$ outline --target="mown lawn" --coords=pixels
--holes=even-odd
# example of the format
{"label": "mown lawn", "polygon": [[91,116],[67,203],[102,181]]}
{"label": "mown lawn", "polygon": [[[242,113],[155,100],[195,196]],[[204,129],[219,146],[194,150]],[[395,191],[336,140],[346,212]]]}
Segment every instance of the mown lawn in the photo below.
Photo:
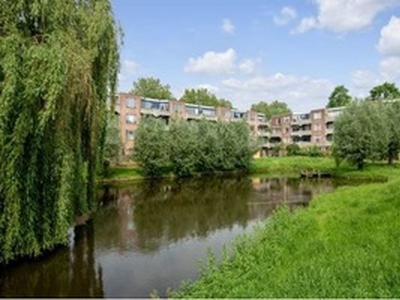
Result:
{"label": "mown lawn", "polygon": [[[184,285],[180,290],[170,293],[170,297],[227,297],[231,298],[246,297],[283,297],[287,298],[326,297],[353,297],[400,297],[400,166],[369,165],[365,171],[350,171],[346,168],[335,170],[339,175],[355,177],[385,177],[389,180],[385,183],[366,184],[354,187],[342,187],[331,193],[317,196],[311,203],[309,208],[296,211],[292,214],[283,207],[279,210],[252,234],[238,239],[231,250],[231,255],[226,257],[220,266],[212,264],[205,270],[197,281]],[[334,169],[334,162],[325,158],[312,159],[309,165],[305,161],[286,159],[267,159],[256,163],[268,165],[289,166],[292,161],[299,168],[310,166],[317,168],[324,166]]]}

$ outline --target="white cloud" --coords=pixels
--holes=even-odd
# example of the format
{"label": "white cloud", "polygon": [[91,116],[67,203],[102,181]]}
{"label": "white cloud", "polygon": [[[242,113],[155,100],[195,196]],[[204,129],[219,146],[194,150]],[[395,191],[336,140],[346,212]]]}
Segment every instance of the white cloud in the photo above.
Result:
{"label": "white cloud", "polygon": [[219,90],[219,88],[211,84],[199,84],[201,85],[197,85],[196,88],[201,89],[206,89],[211,92],[214,93],[218,92]]}
{"label": "white cloud", "polygon": [[380,62],[380,68],[382,76],[385,81],[389,81],[391,82],[395,81],[400,78],[400,56],[391,56],[384,59]]}
{"label": "white cloud", "polygon": [[287,6],[284,6],[281,10],[279,16],[275,16],[273,19],[274,23],[277,25],[285,25],[297,17],[297,13],[295,9],[291,7]]}
{"label": "white cloud", "polygon": [[382,78],[377,74],[369,70],[363,69],[362,70],[358,70],[354,71],[351,75],[351,80],[353,84],[352,86],[349,86],[350,94],[358,98],[363,98],[367,96],[368,96],[369,92],[373,87],[382,83]]}
{"label": "white cloud", "polygon": [[400,79],[400,18],[392,16],[388,23],[381,29],[379,41],[377,45],[378,50],[383,56],[379,66],[381,72],[381,76],[384,81],[395,81]]}
{"label": "white cloud", "polygon": [[132,83],[133,76],[138,74],[138,73],[140,69],[140,65],[136,61],[129,59],[127,59],[123,61],[122,60],[121,69],[118,75],[118,85],[121,90],[129,90]]}
{"label": "white cloud", "polygon": [[380,52],[385,55],[400,56],[400,18],[392,16],[388,24],[381,29],[379,42],[377,47]]}
{"label": "white cloud", "polygon": [[269,76],[256,76],[243,80],[232,78],[226,79],[222,81],[222,85],[229,90],[229,96],[235,99],[241,99],[234,103],[242,107],[250,106],[253,103],[262,100],[267,101],[278,100],[286,102],[293,110],[301,112],[316,108],[325,106],[328,98],[334,87],[334,86],[328,79],[315,79],[307,77],[299,77],[292,75],[287,75],[279,73]]}
{"label": "white cloud", "polygon": [[317,26],[317,22],[315,18],[311,17],[307,18],[303,18],[300,22],[298,26],[292,30],[291,31],[292,34],[296,34],[298,33],[300,34],[305,32],[313,28],[316,28]]}
{"label": "white cloud", "polygon": [[354,85],[354,88],[360,91],[368,91],[379,82],[379,80],[378,76],[371,71],[369,70],[356,70],[351,74],[351,78]]}
{"label": "white cloud", "polygon": [[247,59],[241,62],[237,63],[237,59],[236,50],[230,48],[224,52],[219,52],[209,51],[205,53],[201,56],[196,58],[190,58],[184,69],[185,72],[194,73],[226,74],[230,74],[235,72],[252,73],[256,66],[256,61],[251,59]]}
{"label": "white cloud", "polygon": [[251,59],[247,59],[245,60],[239,64],[238,69],[243,72],[246,73],[253,73],[255,69],[256,65],[256,61],[255,61]]}
{"label": "white cloud", "polygon": [[136,61],[132,60],[124,60],[122,66],[122,72],[123,70],[124,74],[129,75],[135,74],[138,70],[140,66]]}
{"label": "white cloud", "polygon": [[223,19],[221,27],[221,29],[224,33],[233,34],[234,34],[235,27],[232,22],[228,19]]}
{"label": "white cloud", "polygon": [[389,8],[400,4],[399,0],[313,0],[313,3],[317,5],[318,15],[314,17],[303,18],[297,28],[292,31],[296,33],[302,33],[313,28],[324,28],[337,33],[343,33],[360,30],[371,25],[377,14]]}
{"label": "white cloud", "polygon": [[219,52],[210,51],[206,52],[203,56],[196,58],[190,58],[185,68],[185,72],[202,73],[229,73],[233,72],[235,66],[236,54],[235,50],[230,47],[227,51],[218,53]]}

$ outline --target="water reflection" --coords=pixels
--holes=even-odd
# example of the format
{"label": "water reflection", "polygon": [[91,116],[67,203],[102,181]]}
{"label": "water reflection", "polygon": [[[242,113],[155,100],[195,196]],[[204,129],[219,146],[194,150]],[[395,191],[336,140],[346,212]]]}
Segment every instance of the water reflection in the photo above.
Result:
{"label": "water reflection", "polygon": [[231,178],[185,179],[173,181],[146,181],[126,187],[105,187],[99,191],[99,208],[89,225],[75,230],[74,240],[69,247],[61,249],[43,259],[33,262],[27,262],[0,270],[0,296],[32,296],[131,297],[148,297],[153,288],[163,292],[169,287],[175,288],[181,280],[196,278],[198,268],[198,259],[204,258],[208,247],[218,252],[224,243],[228,243],[239,234],[250,232],[258,221],[264,219],[280,204],[285,204],[292,208],[306,206],[314,194],[334,190],[331,180],[304,180],[280,178],[276,179],[267,179],[240,177]]}
{"label": "water reflection", "polygon": [[93,227],[90,222],[84,227],[78,227],[74,231],[70,247],[64,247],[50,254],[44,258],[33,261],[25,262],[5,268],[0,268],[0,295],[3,297],[27,297],[31,296],[48,297],[104,297],[101,265],[96,265],[94,251],[95,247],[93,229]]}

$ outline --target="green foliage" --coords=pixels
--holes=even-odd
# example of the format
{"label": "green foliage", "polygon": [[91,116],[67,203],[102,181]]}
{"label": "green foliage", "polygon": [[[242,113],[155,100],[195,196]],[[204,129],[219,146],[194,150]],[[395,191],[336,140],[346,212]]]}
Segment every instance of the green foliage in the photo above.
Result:
{"label": "green foliage", "polygon": [[199,89],[185,89],[184,94],[181,98],[180,100],[189,103],[209,106],[218,107],[223,107],[232,108],[232,105],[230,101],[223,99],[219,99],[212,93],[206,89],[205,88],[201,88]]}
{"label": "green foliage", "polygon": [[295,156],[285,156],[281,157],[263,157],[252,161],[251,168],[252,173],[262,173],[266,174],[268,173],[272,174],[283,173],[294,173],[294,175],[298,176],[300,171],[304,169],[312,169],[320,171],[331,171],[335,168],[335,164],[334,160],[330,157],[317,157]]}
{"label": "green foliage", "polygon": [[251,106],[251,110],[259,112],[264,113],[267,118],[268,119],[269,119],[273,116],[284,114],[288,114],[291,113],[291,110],[286,103],[275,100],[269,104],[263,101],[260,102]]}
{"label": "green foliage", "polygon": [[[399,180],[394,180],[388,183],[373,184],[340,188],[332,193],[322,194],[312,201],[308,210],[298,210],[292,213],[287,208],[281,208],[252,234],[237,240],[231,250],[232,256],[217,266],[212,262],[209,267],[202,272],[198,280],[187,284],[177,291],[170,292],[169,297],[198,298],[346,298],[354,297],[361,298],[397,298],[400,294],[400,255],[397,247],[400,242],[398,218],[398,210],[400,206]],[[383,171],[381,167],[376,171],[393,174],[389,177],[399,178],[399,168],[387,168]]]}
{"label": "green foliage", "polygon": [[335,88],[329,97],[329,102],[328,100],[327,108],[331,108],[344,106],[348,105],[351,101],[351,97],[348,93],[348,89],[346,88],[342,85],[336,87]]}
{"label": "green foliage", "polygon": [[301,150],[302,154],[303,155],[313,157],[320,157],[324,155],[323,153],[318,146],[314,145]]}
{"label": "green foliage", "polygon": [[104,150],[104,158],[109,161],[113,161],[118,162],[120,155],[121,151],[122,143],[120,136],[119,121],[118,116],[108,110],[107,115],[107,121],[105,141]]}
{"label": "green foliage", "polygon": [[286,146],[286,155],[289,156],[297,156],[302,154],[302,152],[300,146],[297,144],[291,144]]}
{"label": "green foliage", "polygon": [[250,168],[250,162],[256,146],[250,134],[250,130],[245,122],[219,123],[215,123],[204,120],[196,122],[190,122],[180,119],[171,121],[168,128],[159,120],[149,118],[141,121],[136,132],[134,152],[134,159],[143,173],[148,176],[158,176],[170,169],[176,176],[190,176],[197,173],[221,171],[246,170]]}
{"label": "green foliage", "polygon": [[195,173],[196,171],[197,160],[199,159],[198,147],[199,143],[198,124],[188,122],[182,119],[174,120],[170,125],[167,140],[164,146],[169,148],[169,152],[168,154],[174,173],[179,176],[189,176]]}
{"label": "green foliage", "polygon": [[385,106],[386,122],[387,126],[386,130],[387,130],[389,136],[389,140],[386,152],[382,158],[388,159],[388,164],[392,164],[394,159],[398,158],[400,150],[400,102],[398,101],[391,103],[387,103]]}
{"label": "green foliage", "polygon": [[169,150],[167,146],[168,142],[168,134],[165,123],[159,119],[148,117],[141,120],[135,134],[134,160],[137,162],[139,167],[146,176],[160,176],[169,165]]}
{"label": "green foliage", "polygon": [[46,249],[52,249],[55,245],[68,242],[67,232],[73,216],[91,211],[96,168],[103,150],[106,104],[108,98],[116,93],[116,81],[119,67],[118,60],[118,31],[109,0],[65,1],[16,0],[12,2],[0,0],[1,13],[0,32],[0,264],[24,255],[36,256]]}
{"label": "green foliage", "polygon": [[149,77],[147,78],[140,78],[135,82],[133,84],[133,88],[132,93],[139,96],[154,99],[172,99],[173,96],[170,90],[170,85],[163,85],[158,78]]}
{"label": "green foliage", "polygon": [[376,102],[365,101],[361,102],[355,102],[348,106],[345,111],[341,114],[335,122],[334,137],[334,146],[335,150],[334,154],[337,156],[338,160],[342,159],[346,159],[360,169],[362,169],[366,159],[377,160],[385,156],[388,152],[390,137],[389,127],[387,123],[388,118],[387,111],[387,107],[381,102]]}
{"label": "green foliage", "polygon": [[390,83],[386,82],[381,85],[375,86],[372,90],[371,88],[369,99],[373,101],[378,100],[388,100],[393,99],[400,98],[400,92],[395,83]]}

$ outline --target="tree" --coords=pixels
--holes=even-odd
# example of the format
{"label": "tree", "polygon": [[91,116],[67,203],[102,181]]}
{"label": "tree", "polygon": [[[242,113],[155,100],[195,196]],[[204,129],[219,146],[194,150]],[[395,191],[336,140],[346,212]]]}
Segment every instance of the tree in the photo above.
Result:
{"label": "tree", "polygon": [[144,175],[153,177],[161,175],[169,165],[168,146],[167,148],[168,140],[166,126],[164,122],[158,119],[152,117],[148,117],[141,120],[135,133],[134,159],[138,164]]}
{"label": "tree", "polygon": [[334,135],[334,154],[337,161],[344,159],[357,166],[358,169],[363,169],[366,158],[374,160],[379,159],[386,153],[389,142],[389,138],[386,113],[385,108],[381,102],[376,103],[363,101],[351,103],[341,114],[335,122]]}
{"label": "tree", "polygon": [[384,158],[387,158],[388,164],[392,164],[394,159],[398,158],[400,150],[400,102],[397,101],[392,103],[386,103],[385,107],[385,111],[387,123],[387,127],[386,128],[388,132],[389,138],[387,147],[387,151]]}
{"label": "tree", "polygon": [[348,93],[348,89],[346,88],[342,85],[336,87],[335,88],[329,97],[329,102],[328,100],[327,108],[331,108],[344,106],[348,105],[351,101],[351,97]]}
{"label": "tree", "polygon": [[264,113],[269,120],[272,116],[291,113],[291,110],[286,103],[276,100],[268,104],[267,102],[261,101],[259,103],[251,105],[251,110],[254,111],[261,112],[259,113]]}
{"label": "tree", "polygon": [[180,119],[171,120],[167,131],[166,125],[155,119],[150,118],[142,120],[136,132],[134,154],[134,158],[140,168],[146,175],[153,176],[158,176],[165,172],[171,170],[176,176],[189,176],[199,173],[208,173],[218,171],[249,170],[252,156],[256,149],[256,144],[245,121],[241,121],[228,123],[216,123],[203,120],[192,122]]}
{"label": "tree", "polygon": [[156,99],[172,99],[173,96],[170,90],[170,85],[162,85],[160,79],[151,77],[147,78],[140,78],[135,82],[133,84],[133,88],[132,93],[139,96],[147,98]]}
{"label": "tree", "polygon": [[116,84],[119,66],[118,47],[119,29],[116,25],[109,0],[64,1],[16,0],[11,4],[7,1],[0,0],[1,13],[0,28],[0,264],[24,255],[35,256],[47,249],[53,249],[56,245],[68,243],[68,231],[74,216],[88,213],[93,207],[94,181],[105,133],[107,101],[115,102]]}
{"label": "tree", "polygon": [[118,162],[120,155],[122,146],[122,142],[120,136],[119,120],[117,115],[111,111],[107,111],[107,121],[105,141],[104,150],[104,158],[108,161],[114,161]]}
{"label": "tree", "polygon": [[370,92],[370,100],[374,101],[377,100],[386,100],[400,98],[400,92],[396,85],[393,83],[391,83],[386,82],[381,85],[375,86]]}
{"label": "tree", "polygon": [[208,90],[204,88],[199,88],[201,89],[187,89],[184,91],[184,95],[181,97],[181,101],[188,103],[217,107],[225,107],[232,108],[232,105],[230,101],[223,99],[219,99],[212,93]]}
{"label": "tree", "polygon": [[298,156],[302,154],[302,152],[300,146],[297,144],[293,143],[286,146],[286,155],[289,156]]}

